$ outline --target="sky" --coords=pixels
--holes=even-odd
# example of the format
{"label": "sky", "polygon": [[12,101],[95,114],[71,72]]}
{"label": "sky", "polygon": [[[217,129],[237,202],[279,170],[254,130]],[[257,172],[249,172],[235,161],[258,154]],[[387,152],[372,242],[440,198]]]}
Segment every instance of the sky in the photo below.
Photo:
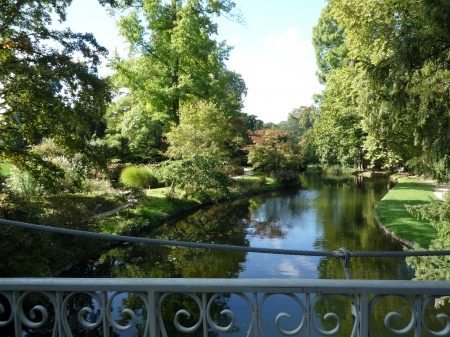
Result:
{"label": "sky", "polygon": [[[277,123],[287,119],[288,113],[296,108],[313,104],[312,95],[323,90],[317,79],[315,73],[317,69],[314,49],[312,45],[312,29],[317,23],[322,9],[327,3],[323,0],[235,0],[236,5],[241,11],[245,21],[245,26],[222,18],[217,20],[219,35],[215,38],[219,41],[226,40],[227,44],[234,47],[227,62],[227,68],[242,74],[248,89],[243,112],[257,116],[266,123]],[[127,47],[119,36],[115,24],[115,18],[108,15],[106,10],[94,0],[74,0],[68,11],[67,21],[63,25],[69,27],[75,32],[92,32],[99,43],[109,49],[111,56],[116,48],[121,55],[126,56]],[[109,73],[108,68],[102,67],[101,74],[105,75]]]}

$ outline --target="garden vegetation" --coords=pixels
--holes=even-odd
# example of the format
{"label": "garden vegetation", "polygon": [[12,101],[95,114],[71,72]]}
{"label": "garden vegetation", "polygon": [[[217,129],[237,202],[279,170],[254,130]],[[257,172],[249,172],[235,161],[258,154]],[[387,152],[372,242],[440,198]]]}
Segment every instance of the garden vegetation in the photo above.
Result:
{"label": "garden vegetation", "polygon": [[[62,227],[113,233],[137,233],[140,228],[154,224],[171,214],[206,203],[217,202],[299,183],[299,173],[309,165],[320,163],[323,169],[382,170],[393,172],[400,169],[446,182],[450,181],[450,122],[449,1],[440,0],[375,2],[370,0],[329,0],[312,34],[318,65],[318,78],[324,86],[323,92],[315,96],[316,105],[293,109],[280,124],[266,123],[242,111],[247,89],[243,77],[225,66],[232,48],[216,38],[219,27],[214,19],[224,15],[240,24],[244,19],[232,0],[155,0],[99,1],[120,16],[118,23],[119,32],[129,45],[129,54],[124,57],[114,54],[107,61],[113,75],[107,78],[99,77],[98,66],[107,59],[107,50],[98,44],[93,35],[51,28],[54,17],[64,22],[70,0],[12,1],[0,6],[0,218]],[[39,259],[48,261],[38,274],[51,274],[68,260],[81,257],[99,245],[88,240],[62,237],[4,227],[0,255],[10,257],[0,260],[0,272],[23,277]],[[414,215],[430,221],[438,233],[429,246],[438,249],[449,243],[448,218],[450,203],[435,202],[409,208]],[[418,277],[450,279],[441,260],[409,260],[417,270],[436,269],[437,273],[418,273]],[[97,219],[92,216],[119,207],[127,206],[115,218]],[[11,253],[19,246],[32,253],[29,260]],[[239,178],[245,165],[254,168],[255,176]]]}

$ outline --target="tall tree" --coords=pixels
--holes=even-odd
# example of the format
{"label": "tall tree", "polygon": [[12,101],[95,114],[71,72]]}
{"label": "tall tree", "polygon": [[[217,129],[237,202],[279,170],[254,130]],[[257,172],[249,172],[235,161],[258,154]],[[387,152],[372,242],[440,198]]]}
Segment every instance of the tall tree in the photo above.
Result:
{"label": "tall tree", "polygon": [[345,32],[336,19],[332,11],[332,5],[328,4],[322,11],[317,25],[313,29],[313,43],[316,53],[316,59],[318,67],[317,75],[319,82],[327,85],[320,98],[320,114],[316,121],[312,132],[317,153],[321,162],[329,166],[338,165],[348,168],[357,168],[362,169],[364,165],[364,140],[366,135],[363,130],[362,119],[358,106],[358,88],[360,84],[359,71],[354,62],[350,60],[346,43]]}
{"label": "tall tree", "polygon": [[316,150],[321,162],[327,165],[339,165],[348,168],[357,168],[362,169],[364,166],[364,154],[363,145],[366,134],[363,129],[362,120],[358,107],[358,88],[360,83],[360,79],[358,75],[358,70],[353,67],[345,67],[334,71],[327,79],[327,86],[323,93],[319,117],[314,125],[314,142],[317,148]]}
{"label": "tall tree", "polygon": [[313,37],[312,39],[316,54],[316,58],[318,69],[316,74],[321,84],[325,84],[326,80],[326,76],[330,74],[335,69],[345,67],[349,62],[348,50],[345,41],[345,37],[343,28],[339,26],[338,22],[333,16],[330,5],[326,5],[322,11],[317,25],[313,29]]}
{"label": "tall tree", "polygon": [[126,39],[130,47],[129,59],[121,59],[116,55],[110,65],[116,72],[114,77],[117,87],[126,87],[138,103],[132,108],[154,119],[179,124],[179,111],[182,104],[195,98],[212,101],[218,106],[234,113],[240,110],[245,92],[245,84],[240,76],[227,70],[224,63],[231,49],[223,42],[217,42],[213,37],[217,32],[217,24],[212,20],[215,16],[232,15],[235,4],[229,0],[197,0],[181,1],[143,0],[137,2],[136,9],[120,19],[118,23],[121,35]]}
{"label": "tall tree", "polygon": [[298,143],[302,139],[305,132],[313,127],[316,118],[318,114],[318,112],[315,106],[299,106],[301,107],[292,110],[288,115],[287,121],[283,121],[278,124],[278,128],[284,131],[288,132],[289,139],[293,141]]}
{"label": "tall tree", "polygon": [[29,145],[35,144],[45,137],[52,138],[58,145],[67,149],[69,153],[80,152],[90,153],[86,140],[93,125],[100,122],[110,98],[108,82],[98,76],[97,69],[102,57],[107,55],[107,50],[99,45],[91,34],[74,33],[68,29],[62,31],[51,29],[52,13],[56,14],[61,21],[65,20],[65,11],[71,0],[15,1],[2,0],[0,4],[0,158],[30,172],[36,177],[46,176],[43,169],[52,165],[29,151]]}
{"label": "tall tree", "polygon": [[419,173],[424,173],[445,180],[450,180],[450,140],[448,136],[450,123],[448,94],[450,86],[449,66],[450,26],[447,18],[450,13],[450,4],[446,1],[427,0],[416,2],[397,0],[387,2],[359,1],[349,0],[339,1],[331,0],[332,13],[345,31],[346,42],[351,58],[355,60],[365,78],[365,86],[361,88],[359,105],[365,120],[377,125],[382,129],[394,131],[388,141],[392,144],[407,144],[394,152]]}
{"label": "tall tree", "polygon": [[229,157],[242,146],[243,140],[234,126],[230,116],[219,110],[214,104],[202,101],[199,101],[182,107],[180,113],[180,124],[174,127],[166,134],[167,140],[170,145],[166,153],[167,156],[176,159],[186,158],[195,155],[205,155],[219,157]]}

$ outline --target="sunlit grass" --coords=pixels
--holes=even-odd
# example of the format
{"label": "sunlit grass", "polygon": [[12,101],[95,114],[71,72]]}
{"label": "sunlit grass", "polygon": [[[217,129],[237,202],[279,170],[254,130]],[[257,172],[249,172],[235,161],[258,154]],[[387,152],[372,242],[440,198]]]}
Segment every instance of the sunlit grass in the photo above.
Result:
{"label": "sunlit grass", "polygon": [[322,170],[323,168],[323,164],[310,164],[307,166],[307,170]]}
{"label": "sunlit grass", "polygon": [[13,166],[12,164],[4,163],[0,163],[0,175],[7,176],[9,175],[11,170]]}
{"label": "sunlit grass", "polygon": [[[134,210],[135,215],[142,216],[151,221],[149,222],[156,222],[178,213],[190,210],[205,203],[198,199],[190,196],[186,196],[182,190],[176,189],[175,195],[170,196],[170,187],[154,188],[146,190],[146,197]],[[280,186],[272,178],[267,177],[263,187],[260,183],[261,177],[266,177],[268,173],[259,172],[255,172],[251,175],[246,175],[235,180],[234,184],[230,189],[230,195],[226,196],[217,195],[218,191],[206,191],[205,194],[211,200],[206,203],[212,203],[212,200],[217,200],[221,198],[225,200],[235,199],[243,196],[274,189]]]}
{"label": "sunlit grass", "polygon": [[381,223],[395,234],[400,237],[409,241],[420,244],[422,247],[427,248],[432,240],[436,237],[437,232],[427,220],[418,219],[409,213],[405,206],[408,205],[416,205],[428,203],[431,198],[436,198],[433,193],[436,185],[433,183],[416,179],[406,178],[400,178],[398,183],[378,204],[375,209]]}

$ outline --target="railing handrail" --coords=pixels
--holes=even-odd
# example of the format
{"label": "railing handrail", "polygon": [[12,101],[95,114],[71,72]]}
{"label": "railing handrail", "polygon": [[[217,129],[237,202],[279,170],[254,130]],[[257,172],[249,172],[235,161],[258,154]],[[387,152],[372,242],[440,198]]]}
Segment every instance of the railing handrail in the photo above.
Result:
{"label": "railing handrail", "polygon": [[73,291],[142,291],[169,292],[173,293],[194,291],[199,292],[254,292],[287,293],[299,292],[312,293],[325,293],[346,294],[350,293],[369,294],[398,294],[400,288],[403,295],[430,295],[445,296],[450,295],[450,281],[421,281],[399,280],[346,280],[324,279],[256,279],[174,278],[0,278],[0,291],[65,291],[69,289]]}
{"label": "railing handrail", "polygon": [[[442,301],[440,296],[450,296],[450,281],[372,280],[294,279],[224,279],[110,278],[1,278],[0,283],[0,293],[3,297],[0,303],[0,313],[6,314],[6,319],[0,321],[0,328],[13,325],[12,336],[21,337],[25,328],[53,330],[53,335],[63,337],[73,336],[72,329],[101,330],[104,337],[111,336],[111,332],[126,331],[130,329],[138,330],[137,323],[144,331],[141,336],[168,337],[176,330],[187,334],[196,331],[204,337],[210,336],[209,331],[230,332],[236,327],[246,327],[247,337],[264,336],[267,329],[275,330],[284,335],[296,335],[302,331],[308,336],[333,336],[340,331],[343,323],[351,332],[352,337],[371,335],[371,314],[381,307],[385,329],[397,336],[412,332],[419,337],[423,329],[432,336],[450,336],[450,318],[448,313],[440,312],[433,317],[444,321],[444,325],[433,325],[430,330],[427,323],[429,316],[427,309],[438,301]],[[408,323],[398,329],[391,321],[391,317],[401,317],[397,311],[397,302],[386,311],[383,300],[393,295],[400,299],[405,310],[409,311]],[[172,312],[163,310],[165,300],[180,293],[191,302],[191,307],[180,301]],[[114,305],[115,301],[127,293],[142,303],[138,308]],[[220,308],[220,312],[214,314],[213,306],[219,310],[215,301],[223,296],[230,299],[238,299],[238,304]],[[320,304],[334,298],[336,294],[341,300],[340,305],[327,307],[325,313],[318,309]],[[290,316],[295,311],[294,330],[282,330]],[[190,317],[191,313],[197,316],[192,323],[181,323],[180,316]],[[326,321],[331,317],[335,323],[323,327],[319,320]],[[86,319],[95,309],[97,313],[90,319]],[[120,322],[120,314],[124,317],[128,323]],[[268,311],[262,309],[277,304]],[[235,326],[235,319],[241,320]],[[26,298],[31,302],[25,305]],[[36,305],[30,303],[37,301]]]}

